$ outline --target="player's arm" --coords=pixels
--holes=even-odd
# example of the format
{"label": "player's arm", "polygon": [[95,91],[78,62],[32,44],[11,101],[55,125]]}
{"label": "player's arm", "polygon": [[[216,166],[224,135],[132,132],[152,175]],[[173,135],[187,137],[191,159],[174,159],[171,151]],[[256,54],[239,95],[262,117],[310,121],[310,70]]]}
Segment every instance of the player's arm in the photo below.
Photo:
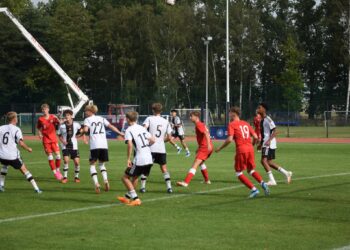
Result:
{"label": "player's arm", "polygon": [[19,145],[24,149],[29,152],[32,152],[32,148],[28,147],[24,142],[23,139],[20,139],[19,141]]}
{"label": "player's arm", "polygon": [[250,134],[253,138],[253,140],[252,144],[255,145],[259,142],[259,139],[256,133],[252,127],[250,126],[249,125],[249,130]]}
{"label": "player's arm", "polygon": [[110,123],[107,127],[121,136],[124,136],[124,133],[123,133],[117,128],[111,124]]}
{"label": "player's arm", "polygon": [[269,139],[265,144],[268,146],[269,146],[271,141],[276,137],[276,135],[277,131],[276,133],[277,129],[275,128],[271,130],[273,131],[272,132]]}
{"label": "player's arm", "polygon": [[129,140],[125,143],[127,143],[127,165],[129,168],[133,166],[132,165],[131,157],[133,149],[133,145],[131,140]]}
{"label": "player's arm", "polygon": [[38,132],[38,136],[41,141],[43,137],[42,132],[42,127],[39,119],[37,122],[37,123],[36,127]]}
{"label": "player's arm", "polygon": [[232,136],[228,136],[224,142],[220,147],[215,150],[217,153],[219,152],[230,144],[233,140],[233,136],[231,135]]}
{"label": "player's arm", "polygon": [[203,133],[205,133],[206,141],[207,141],[208,151],[211,151],[212,149],[211,143],[210,134],[208,130],[207,130]]}
{"label": "player's arm", "polygon": [[153,136],[152,136],[148,138],[149,142],[149,144],[150,146],[154,144],[156,141],[155,137]]}
{"label": "player's arm", "polygon": [[60,136],[59,134],[59,138],[60,142],[64,145],[67,145],[67,143],[61,134]]}

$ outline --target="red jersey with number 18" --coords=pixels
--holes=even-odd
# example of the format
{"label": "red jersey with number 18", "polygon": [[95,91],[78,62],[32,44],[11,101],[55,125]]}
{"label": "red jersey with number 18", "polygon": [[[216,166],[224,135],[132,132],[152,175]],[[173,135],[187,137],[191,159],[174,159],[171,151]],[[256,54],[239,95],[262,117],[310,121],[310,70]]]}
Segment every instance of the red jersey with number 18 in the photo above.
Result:
{"label": "red jersey with number 18", "polygon": [[241,120],[239,121],[233,121],[229,123],[228,130],[228,136],[233,136],[236,146],[236,153],[243,153],[254,152],[254,148],[253,148],[251,136],[255,133],[253,129],[246,121]]}

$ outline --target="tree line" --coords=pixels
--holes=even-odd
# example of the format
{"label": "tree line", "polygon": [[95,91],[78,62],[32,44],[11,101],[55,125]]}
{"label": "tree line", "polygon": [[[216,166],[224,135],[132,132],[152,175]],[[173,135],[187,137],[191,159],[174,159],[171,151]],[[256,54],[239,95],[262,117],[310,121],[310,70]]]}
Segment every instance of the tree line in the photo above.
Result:
{"label": "tree line", "polygon": [[[212,111],[224,112],[226,98],[226,1],[208,0],[178,0],[175,6],[169,6],[162,0],[54,0],[34,6],[30,0],[0,0],[0,7],[8,7],[32,34],[88,96],[97,103],[118,103],[139,104],[142,112],[147,112],[150,102],[161,101],[167,109],[175,107],[193,108],[201,106],[205,99],[205,48],[202,38],[209,36],[214,37],[209,46],[209,106]],[[231,0],[229,9],[230,39],[230,95],[232,104],[240,105],[241,94],[243,113],[252,114],[258,102],[265,101],[275,110],[305,111],[311,119],[325,110],[345,110],[348,83],[349,49],[349,4],[348,0]],[[0,15],[0,103],[34,103],[67,104],[66,89],[61,79],[29,44],[7,17]]]}

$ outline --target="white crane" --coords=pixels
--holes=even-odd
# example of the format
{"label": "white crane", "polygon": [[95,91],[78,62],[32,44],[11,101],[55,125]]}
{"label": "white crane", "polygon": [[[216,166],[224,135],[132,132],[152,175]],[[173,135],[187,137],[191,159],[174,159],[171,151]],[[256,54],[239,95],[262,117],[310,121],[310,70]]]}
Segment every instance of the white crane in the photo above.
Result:
{"label": "white crane", "polygon": [[[64,106],[60,106],[60,110],[61,112],[66,109],[72,109],[74,117],[78,113],[85,103],[87,103],[89,100],[88,96],[84,94],[80,88],[76,84],[65,72],[38,42],[24,27],[7,8],[0,8],[0,13],[3,13],[10,18],[10,19],[16,26],[20,30],[23,35],[40,54],[50,65],[59,75],[64,81],[67,87],[68,91],[68,98],[70,102],[71,107]],[[69,89],[71,89],[76,94],[78,98],[78,102],[74,105],[72,98],[70,94]]]}

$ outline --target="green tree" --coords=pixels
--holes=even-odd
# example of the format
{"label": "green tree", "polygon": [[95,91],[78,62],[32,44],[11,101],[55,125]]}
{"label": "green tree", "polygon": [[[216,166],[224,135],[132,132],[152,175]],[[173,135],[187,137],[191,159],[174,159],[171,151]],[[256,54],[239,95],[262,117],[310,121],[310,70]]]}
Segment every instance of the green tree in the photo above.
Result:
{"label": "green tree", "polygon": [[295,41],[291,35],[289,35],[284,45],[281,47],[282,57],[285,62],[281,74],[277,77],[276,82],[281,86],[282,92],[281,99],[283,100],[282,107],[285,111],[288,107],[292,111],[300,111],[302,104],[304,84],[302,78],[300,67],[302,63],[302,54],[298,49]]}

